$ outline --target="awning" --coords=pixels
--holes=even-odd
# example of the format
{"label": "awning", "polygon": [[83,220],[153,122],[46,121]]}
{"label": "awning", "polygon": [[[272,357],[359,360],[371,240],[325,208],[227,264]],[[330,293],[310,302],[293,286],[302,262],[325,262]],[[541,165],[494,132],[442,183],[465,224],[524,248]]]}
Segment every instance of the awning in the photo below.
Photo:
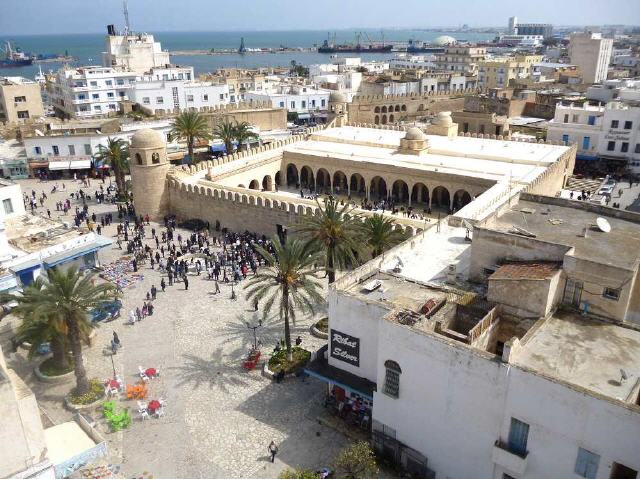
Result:
{"label": "awning", "polygon": [[46,268],[51,268],[58,265],[81,257],[96,251],[113,243],[114,241],[98,236],[95,242],[87,244],[52,255],[44,259],[43,262]]}
{"label": "awning", "polygon": [[70,162],[70,169],[87,169],[91,168],[91,161],[89,160],[76,160]]}
{"label": "awning", "polygon": [[49,166],[49,162],[47,161],[43,161],[37,162],[39,161],[34,161],[32,162],[28,162],[28,166],[31,168],[46,168]]}
{"label": "awning", "polygon": [[15,273],[24,272],[24,271],[33,270],[40,268],[41,262],[39,258],[32,258],[25,261],[9,267],[9,269]]}
{"label": "awning", "polygon": [[65,170],[69,169],[69,166],[70,162],[68,161],[50,161],[48,167],[49,165],[49,170]]}
{"label": "awning", "polygon": [[373,401],[373,394],[377,387],[375,383],[333,366],[329,365],[327,360],[324,356],[327,349],[327,344],[318,351],[316,359],[312,361],[304,368],[304,372],[325,382],[336,385],[348,391],[352,391],[367,399]]}

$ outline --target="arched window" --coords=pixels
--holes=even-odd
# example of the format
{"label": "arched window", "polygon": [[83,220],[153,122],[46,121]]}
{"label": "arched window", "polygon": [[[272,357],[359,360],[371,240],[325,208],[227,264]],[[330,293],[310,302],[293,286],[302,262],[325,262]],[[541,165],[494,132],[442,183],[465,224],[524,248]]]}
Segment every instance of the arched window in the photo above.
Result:
{"label": "arched window", "polygon": [[157,153],[153,153],[152,156],[152,163],[155,164],[159,164],[160,162],[160,155]]}
{"label": "arched window", "polygon": [[384,364],[386,370],[384,386],[383,392],[387,395],[394,398],[399,398],[399,386],[400,376],[402,372],[400,367],[398,363],[392,360],[386,360]]}
{"label": "arched window", "polygon": [[135,156],[136,162],[138,165],[142,165],[142,158],[140,154],[138,153],[136,153]]}

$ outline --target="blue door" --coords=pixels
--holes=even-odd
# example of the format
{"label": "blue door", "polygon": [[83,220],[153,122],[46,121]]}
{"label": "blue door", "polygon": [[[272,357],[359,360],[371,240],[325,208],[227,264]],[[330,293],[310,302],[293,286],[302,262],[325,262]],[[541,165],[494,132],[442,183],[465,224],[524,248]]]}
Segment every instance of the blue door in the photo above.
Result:
{"label": "blue door", "polygon": [[596,117],[591,115],[588,118],[588,125],[595,125]]}
{"label": "blue door", "polygon": [[33,270],[29,269],[30,270],[25,270],[18,273],[18,275],[23,286],[24,287],[25,287],[32,283],[34,279],[33,272]]}
{"label": "blue door", "polygon": [[562,134],[562,140],[563,144],[567,145],[569,141],[569,136],[568,134],[564,134],[563,136]]}
{"label": "blue door", "polygon": [[588,150],[590,145],[590,137],[586,136],[584,138],[583,136],[582,149],[584,150]]}

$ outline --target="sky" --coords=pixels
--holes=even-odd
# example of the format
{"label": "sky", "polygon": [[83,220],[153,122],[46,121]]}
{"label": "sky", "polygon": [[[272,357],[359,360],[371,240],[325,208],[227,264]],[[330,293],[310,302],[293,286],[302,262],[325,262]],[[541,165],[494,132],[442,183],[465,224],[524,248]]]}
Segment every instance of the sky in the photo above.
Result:
{"label": "sky", "polygon": [[[506,2],[502,0],[319,0],[250,0],[232,1],[210,0],[129,0],[130,18],[135,30],[155,32],[162,31],[279,30],[315,30],[359,28],[418,28],[467,25],[474,27],[506,25],[508,16],[516,15],[521,22],[536,22],[563,25],[640,24],[640,0],[537,0]],[[65,33],[88,33],[103,32],[106,24],[123,25],[122,0],[0,0],[0,40],[7,35]]]}

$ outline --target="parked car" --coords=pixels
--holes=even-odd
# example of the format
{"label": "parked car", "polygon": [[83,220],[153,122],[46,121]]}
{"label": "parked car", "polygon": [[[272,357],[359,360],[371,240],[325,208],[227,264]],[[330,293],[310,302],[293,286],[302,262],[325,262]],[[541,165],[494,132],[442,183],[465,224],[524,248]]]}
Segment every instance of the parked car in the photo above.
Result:
{"label": "parked car", "polygon": [[122,304],[121,300],[116,300],[109,302],[102,306],[94,309],[90,313],[93,322],[105,321],[110,321],[115,319],[119,317]]}

